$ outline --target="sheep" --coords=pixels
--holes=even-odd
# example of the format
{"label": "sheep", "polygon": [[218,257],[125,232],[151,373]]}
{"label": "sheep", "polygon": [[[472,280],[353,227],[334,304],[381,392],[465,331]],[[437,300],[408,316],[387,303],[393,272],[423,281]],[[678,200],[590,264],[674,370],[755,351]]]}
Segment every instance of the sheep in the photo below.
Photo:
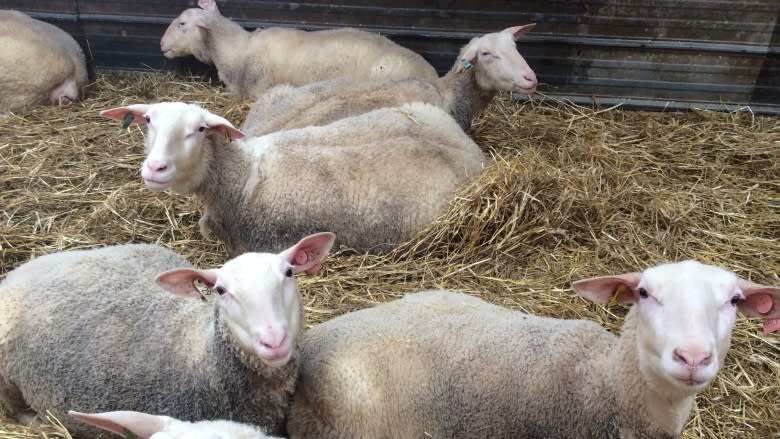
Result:
{"label": "sheep", "polygon": [[744,281],[724,269],[689,261],[655,266],[641,272],[576,281],[572,286],[583,297],[598,303],[636,303],[627,314],[619,338],[593,321],[538,317],[500,307],[462,293],[433,291],[407,295],[399,300],[337,317],[310,329],[302,339],[300,374],[286,427],[291,438],[404,437],[455,438],[678,438],[690,413],[696,394],[706,388],[721,368],[728,347],[737,309],[747,314],[768,319],[780,317],[780,289]]}
{"label": "sheep", "polygon": [[78,420],[117,434],[127,438],[127,432],[132,432],[137,439],[282,439],[280,438],[267,436],[261,428],[251,425],[222,420],[204,421],[193,423],[182,421],[168,417],[130,411],[119,411],[100,413],[83,413],[70,411],[69,415]]}
{"label": "sheep", "polygon": [[164,56],[170,58],[192,55],[202,62],[215,65],[220,78],[230,91],[244,98],[256,98],[264,91],[274,85],[284,83],[300,85],[321,80],[343,77],[354,79],[376,79],[418,77],[432,81],[438,77],[435,69],[420,55],[394,43],[381,35],[350,28],[345,28],[308,32],[300,30],[275,27],[250,32],[243,29],[240,25],[221,15],[214,0],[199,0],[199,8],[186,9],[170,24],[161,39],[160,45]]}
{"label": "sheep", "polygon": [[0,113],[24,110],[45,104],[68,105],[81,98],[83,87],[88,83],[88,78],[85,57],[78,43],[68,34],[57,27],[45,22],[36,20],[21,12],[10,10],[0,10]]}
{"label": "sheep", "polygon": [[[226,120],[196,105],[170,102],[132,105],[105,110],[100,114],[116,120],[132,119],[132,123],[147,121],[146,158],[140,170],[146,186],[153,191],[171,190],[183,194],[195,194],[203,203],[201,230],[206,237],[212,232],[225,243],[230,255],[250,251],[272,251],[287,246],[291,238],[308,230],[330,230],[338,235],[340,243],[359,251],[382,252],[409,238],[433,220],[447,205],[456,187],[474,177],[482,170],[483,152],[442,109],[416,102],[397,108],[385,108],[323,126],[286,131],[241,140],[243,133]],[[226,133],[237,140],[227,144]]]}
{"label": "sheep", "polygon": [[[156,245],[132,244],[56,253],[34,259],[11,271],[0,285],[0,404],[8,414],[25,424],[34,424],[48,409],[74,433],[93,438],[98,429],[64,417],[70,408],[96,412],[119,408],[155,413],[186,420],[225,419],[261,425],[274,435],[284,429],[284,418],[298,369],[297,346],[305,314],[293,275],[297,272],[315,273],[335,240],[330,232],[309,236],[279,254],[247,253],[228,261],[219,269],[197,270],[178,254]],[[210,291],[201,292],[197,282]]]}
{"label": "sheep", "polygon": [[420,101],[439,106],[449,112],[464,130],[469,131],[473,117],[481,112],[500,90],[528,94],[534,93],[537,82],[536,75],[517,50],[515,41],[533,28],[535,23],[509,28],[472,39],[461,51],[453,66],[446,75],[433,82],[417,78],[389,79],[380,81],[341,79],[323,81],[298,87],[279,85],[268,90],[254,103],[241,130],[252,137],[288,129],[326,124],[345,117],[357,115],[377,108],[397,106],[407,102]]}

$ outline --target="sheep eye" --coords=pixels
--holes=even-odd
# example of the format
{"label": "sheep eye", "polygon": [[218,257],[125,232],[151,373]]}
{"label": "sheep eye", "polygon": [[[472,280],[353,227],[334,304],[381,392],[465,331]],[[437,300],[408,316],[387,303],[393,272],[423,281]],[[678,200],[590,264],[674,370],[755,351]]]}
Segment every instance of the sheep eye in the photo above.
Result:
{"label": "sheep eye", "polygon": [[179,24],[180,27],[183,27],[185,24],[184,20],[183,22],[182,20]]}
{"label": "sheep eye", "polygon": [[224,295],[226,293],[226,289],[225,288],[221,286],[217,286],[216,288],[216,292],[220,295]]}
{"label": "sheep eye", "polygon": [[147,123],[150,123],[151,122],[151,118],[149,116],[145,116],[145,119]]}
{"label": "sheep eye", "polygon": [[741,297],[739,295],[735,295],[731,298],[730,303],[734,306],[735,306],[741,301]]}
{"label": "sheep eye", "polygon": [[292,268],[288,268],[286,272],[285,271],[285,276],[287,277],[291,277],[293,276],[293,272]]}
{"label": "sheep eye", "polygon": [[204,126],[200,126],[198,129],[199,132],[204,132],[206,129],[206,127]]}
{"label": "sheep eye", "polygon": [[649,296],[647,290],[644,288],[639,288],[638,292],[640,297],[642,298],[646,298]]}

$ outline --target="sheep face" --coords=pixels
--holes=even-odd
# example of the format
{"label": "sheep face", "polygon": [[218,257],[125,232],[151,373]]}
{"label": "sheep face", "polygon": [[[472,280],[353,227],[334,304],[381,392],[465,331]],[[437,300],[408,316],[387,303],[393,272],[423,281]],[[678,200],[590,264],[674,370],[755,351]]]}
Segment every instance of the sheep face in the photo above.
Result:
{"label": "sheep face", "polygon": [[278,254],[262,253],[246,253],[227,262],[219,269],[202,270],[187,268],[173,270],[160,274],[156,280],[162,287],[174,294],[192,297],[202,297],[194,283],[200,282],[216,294],[215,304],[219,309],[233,338],[244,351],[258,358],[269,367],[281,367],[289,361],[295,348],[302,323],[302,304],[293,275],[297,272],[304,271],[310,274],[315,273],[332,246],[336,236],[330,233],[321,233],[306,237],[290,248]]}
{"label": "sheep face", "polygon": [[74,79],[67,79],[56,87],[50,92],[49,99],[52,105],[67,106],[80,98],[79,87]]}
{"label": "sheep face", "polygon": [[574,289],[587,298],[602,303],[613,301],[628,303],[633,302],[638,307],[637,346],[640,371],[647,380],[674,397],[695,394],[704,389],[718,373],[730,344],[737,308],[750,314],[771,317],[772,306],[757,308],[751,303],[761,303],[758,298],[771,302],[780,298],[780,289],[760,286],[740,280],[732,272],[693,261],[659,265],[639,273],[602,277],[575,282]]}
{"label": "sheep face", "polygon": [[475,66],[475,78],[480,89],[491,91],[510,91],[527,94],[534,93],[537,83],[537,79],[535,74],[517,50],[515,42],[518,38],[531,30],[535,25],[530,24],[522,26],[512,27],[499,32],[487,34],[470,42],[462,51],[461,60],[466,67],[469,63]]}
{"label": "sheep face", "polygon": [[178,17],[176,17],[168,27],[162,37],[160,43],[161,50],[164,56],[170,59],[192,55],[202,62],[207,63],[212,62],[205,47],[204,37],[204,33],[208,27],[208,12],[202,9],[194,8],[184,10]]}
{"label": "sheep face", "polygon": [[233,138],[240,138],[244,135],[225,119],[215,115],[197,106],[178,102],[171,103],[139,104],[102,111],[101,115],[117,120],[127,120],[132,115],[131,123],[147,123],[145,146],[147,157],[142,165],[141,173],[147,187],[153,191],[162,191],[170,187],[179,192],[190,193],[200,182],[207,164],[204,154],[204,140],[209,134],[227,135]]}

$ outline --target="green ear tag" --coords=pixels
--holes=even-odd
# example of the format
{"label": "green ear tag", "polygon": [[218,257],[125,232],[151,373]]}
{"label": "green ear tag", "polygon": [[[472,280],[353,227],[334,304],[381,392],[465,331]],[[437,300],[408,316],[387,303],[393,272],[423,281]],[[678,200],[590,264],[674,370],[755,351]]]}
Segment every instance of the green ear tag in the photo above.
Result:
{"label": "green ear tag", "polygon": [[136,434],[129,430],[125,428],[123,429],[123,434],[125,439],[138,439]]}
{"label": "green ear tag", "polygon": [[126,130],[132,122],[135,116],[133,112],[129,111],[128,111],[126,115],[122,121],[121,130]]}
{"label": "green ear tag", "polygon": [[463,65],[466,70],[471,70],[469,69],[473,68],[473,64],[466,59],[462,59],[462,61],[461,61]]}

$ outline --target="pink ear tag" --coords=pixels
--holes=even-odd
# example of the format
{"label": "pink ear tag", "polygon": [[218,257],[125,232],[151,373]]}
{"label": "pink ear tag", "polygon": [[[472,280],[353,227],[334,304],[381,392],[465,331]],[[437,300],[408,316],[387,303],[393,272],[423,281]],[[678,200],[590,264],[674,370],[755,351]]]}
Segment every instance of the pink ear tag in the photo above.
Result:
{"label": "pink ear tag", "polygon": [[775,331],[780,330],[780,318],[775,318],[771,319],[763,319],[763,332],[765,335]]}
{"label": "pink ear tag", "polygon": [[756,308],[759,313],[764,314],[768,314],[772,310],[774,305],[772,299],[768,294],[762,294],[757,297],[756,302]]}
{"label": "pink ear tag", "polygon": [[294,256],[294,261],[296,265],[301,265],[305,264],[309,260],[308,256],[305,251],[298,251]]}

